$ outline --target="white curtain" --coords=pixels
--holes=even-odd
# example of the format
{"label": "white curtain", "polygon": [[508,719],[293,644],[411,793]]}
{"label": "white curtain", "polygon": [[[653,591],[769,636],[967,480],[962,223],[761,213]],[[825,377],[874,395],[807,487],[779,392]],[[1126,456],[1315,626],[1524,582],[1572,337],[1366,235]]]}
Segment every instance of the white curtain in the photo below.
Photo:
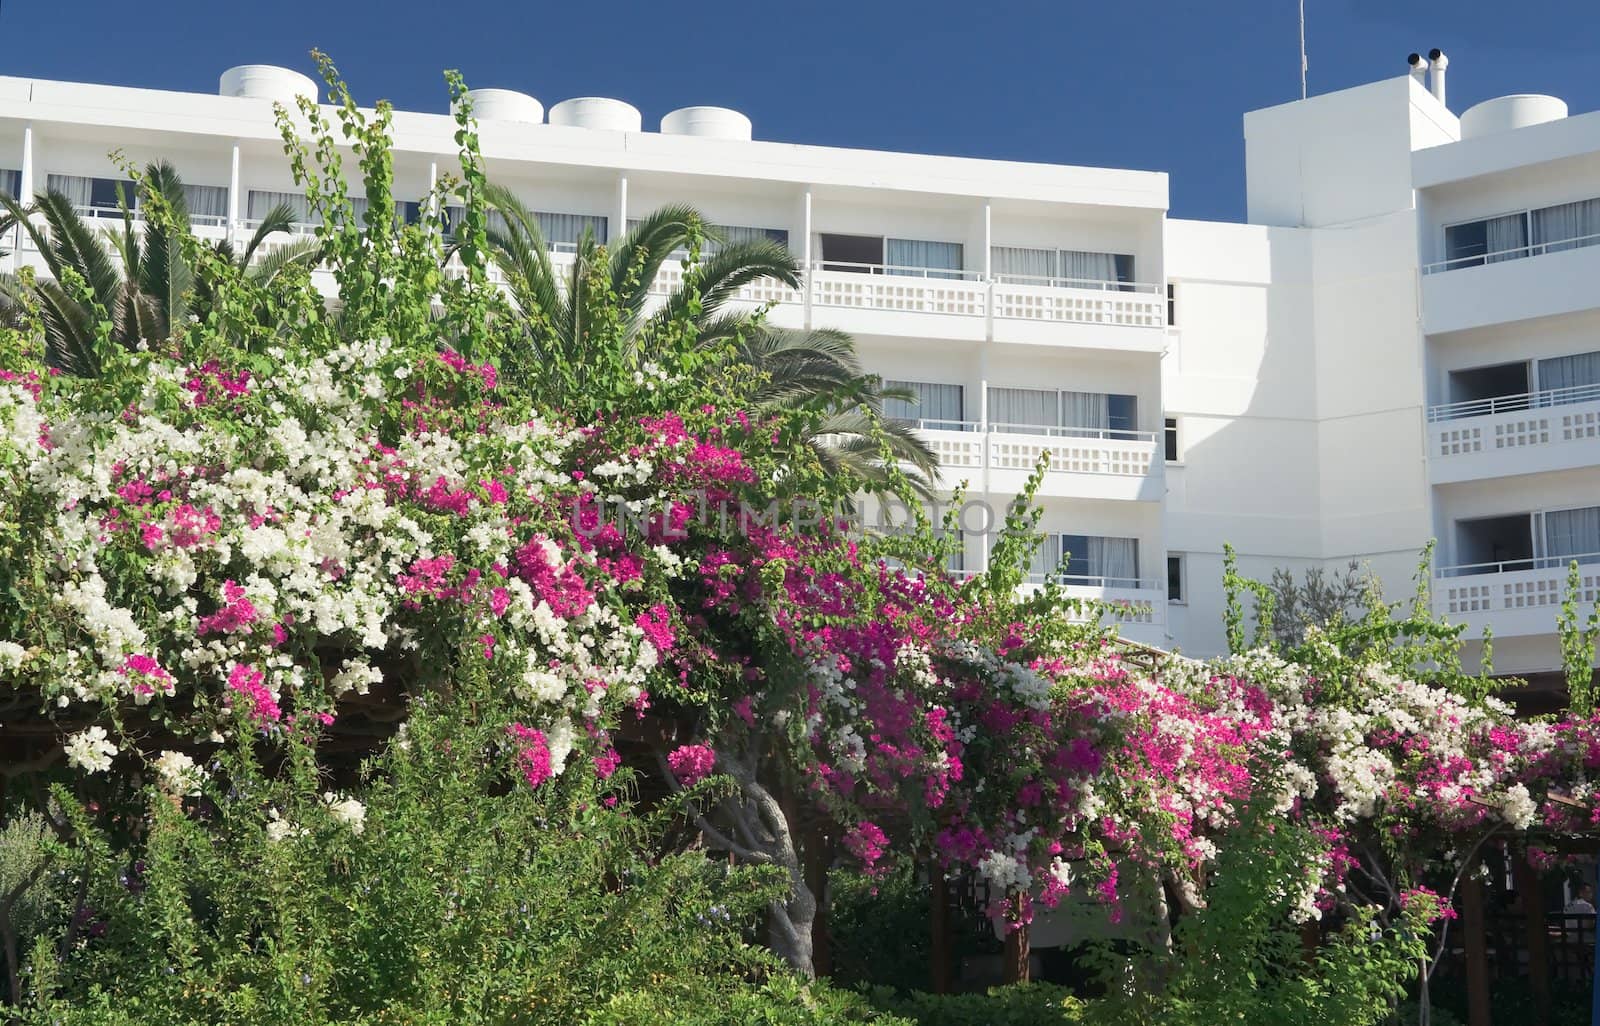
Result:
{"label": "white curtain", "polygon": [[[1562,357],[1538,360],[1537,368],[1539,391],[1544,392],[1586,386],[1600,386],[1600,350]],[[1568,398],[1563,401],[1583,401],[1583,398]]]}
{"label": "white curtain", "polygon": [[74,207],[89,207],[92,201],[93,187],[93,179],[89,177],[49,174],[47,178],[47,187],[49,191],[62,193]]}
{"label": "white curtain", "polygon": [[[902,269],[888,272],[897,274],[914,273],[903,269],[928,269],[934,271],[960,271],[963,266],[963,246],[959,243],[898,239],[891,238],[887,240],[886,263],[889,267]],[[954,278],[959,274],[930,274],[925,277]]]}
{"label": "white curtain", "polygon": [[558,245],[567,249],[575,247],[587,233],[592,234],[596,242],[603,244],[607,241],[607,220],[604,216],[542,212],[536,212],[536,218],[547,245]]}
{"label": "white curtain", "polygon": [[1545,246],[1544,252],[1555,252],[1596,244],[1600,240],[1600,199],[1588,199],[1532,211],[1531,241],[1534,246]]}
{"label": "white curtain", "polygon": [[20,189],[20,171],[7,169],[0,169],[0,193],[14,199],[18,198],[18,193]]}
{"label": "white curtain", "polygon": [[1526,217],[1521,213],[1489,219],[1485,222],[1487,262],[1499,262],[1504,260],[1515,259],[1528,255],[1525,250],[1528,243]]}
{"label": "white curtain", "polygon": [[989,421],[993,424],[1015,427],[1059,427],[1059,414],[1058,393],[1054,390],[1014,388],[990,388],[989,393]]}
{"label": "white curtain", "polygon": [[1118,281],[1117,268],[1117,254],[1082,251],[1062,250],[1061,255],[1061,277],[1074,281],[1099,282],[1114,282]]}
{"label": "white curtain", "polygon": [[1025,284],[1046,284],[1038,279],[1058,278],[1057,253],[1052,249],[1037,249],[1003,246],[996,246],[991,249],[991,271],[998,281]]}
{"label": "white curtain", "polygon": [[1106,429],[1110,428],[1109,395],[1101,393],[1063,391],[1061,395],[1062,401],[1062,416],[1063,426],[1086,429]]}
{"label": "white curtain", "polygon": [[183,187],[184,200],[191,218],[199,219],[226,218],[228,211],[228,191],[226,187],[186,184]]}
{"label": "white curtain", "polygon": [[1058,534],[1045,534],[1041,546],[1033,553],[1028,570],[1031,577],[1035,578],[1036,583],[1054,573],[1061,559],[1062,553],[1062,537]]}
{"label": "white curtain", "polygon": [[884,416],[892,420],[932,422],[927,425],[933,429],[956,430],[960,428],[963,412],[963,387],[959,385],[886,379],[884,383],[885,388],[910,390],[917,395],[917,400],[912,402],[901,399],[885,399],[884,404]]}
{"label": "white curtain", "polygon": [[303,193],[250,190],[247,196],[246,217],[250,219],[262,219],[274,207],[284,203],[292,210],[292,220],[299,224],[311,224],[320,223],[320,217],[312,215],[307,198]]}
{"label": "white curtain", "polygon": [[1600,506],[1576,509],[1544,512],[1544,530],[1545,554],[1556,565],[1564,564],[1573,557],[1588,556],[1581,563],[1600,562]]}
{"label": "white curtain", "polygon": [[1131,538],[1114,538],[1090,536],[1088,540],[1089,577],[1104,578],[1107,586],[1120,587],[1137,587],[1139,575],[1138,560],[1138,540]]}

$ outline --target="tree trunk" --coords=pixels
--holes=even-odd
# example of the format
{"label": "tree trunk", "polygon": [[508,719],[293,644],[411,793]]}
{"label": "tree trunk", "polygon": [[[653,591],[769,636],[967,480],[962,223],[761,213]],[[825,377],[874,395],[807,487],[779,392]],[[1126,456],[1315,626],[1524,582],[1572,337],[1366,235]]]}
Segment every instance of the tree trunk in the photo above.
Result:
{"label": "tree trunk", "polygon": [[[1026,983],[1030,978],[1030,968],[1031,950],[1028,924],[1018,921],[1006,934],[1004,943],[1003,966],[1003,984]],[[1018,895],[1006,900],[1012,905],[1012,911],[1020,918],[1026,896]]]}

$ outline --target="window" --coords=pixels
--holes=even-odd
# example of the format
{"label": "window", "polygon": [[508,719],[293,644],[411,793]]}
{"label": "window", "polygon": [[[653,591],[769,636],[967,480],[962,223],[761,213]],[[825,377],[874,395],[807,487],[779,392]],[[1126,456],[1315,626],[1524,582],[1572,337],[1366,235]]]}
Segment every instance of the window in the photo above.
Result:
{"label": "window", "polygon": [[885,398],[883,405],[883,414],[887,419],[921,425],[930,429],[947,430],[967,430],[970,426],[963,421],[963,385],[887,379],[883,383],[884,388],[906,391],[914,395],[915,399]]}
{"label": "window", "polygon": [[204,225],[224,225],[227,219],[229,199],[227,187],[184,183],[183,188],[184,201],[192,223]]}
{"label": "window", "polygon": [[1137,396],[1122,394],[997,387],[989,389],[989,420],[998,430],[1084,437],[1129,437],[1138,430]]}
{"label": "window", "polygon": [[20,170],[0,169],[0,194],[16,199],[20,191],[21,185],[21,179]]}
{"label": "window", "polygon": [[1164,457],[1166,462],[1175,463],[1180,461],[1179,421],[1177,417],[1166,417],[1164,421]]}
{"label": "window", "polygon": [[1540,395],[1538,401],[1540,405],[1554,405],[1600,398],[1600,351],[1537,360],[1537,376]]}
{"label": "window", "polygon": [[963,265],[963,246],[959,243],[889,238],[886,242],[886,260],[889,274],[936,278],[960,278]]}
{"label": "window", "polygon": [[877,236],[861,236],[824,233],[820,235],[820,250],[823,270],[865,273],[881,273],[884,262],[884,238]]}
{"label": "window", "polygon": [[560,213],[536,212],[535,215],[540,232],[544,236],[547,246],[554,250],[576,252],[578,245],[586,235],[591,235],[597,243],[604,244],[607,240],[608,220],[602,216]]}
{"label": "window", "polygon": [[[1061,584],[1121,588],[1135,588],[1139,586],[1138,539],[1065,534],[1045,536],[1043,543],[1033,556],[1029,569],[1029,578],[1037,583],[1050,578],[1060,566],[1061,572],[1059,579]],[[1062,565],[1063,553],[1067,561]]]}
{"label": "window", "polygon": [[1186,602],[1185,594],[1186,562],[1184,556],[1180,554],[1169,554],[1167,558],[1167,596],[1169,602],[1181,604]]}
{"label": "window", "polygon": [[1563,566],[1574,560],[1584,564],[1600,563],[1600,505],[1573,509],[1545,511],[1541,514],[1543,551],[1546,566]]}
{"label": "window", "polygon": [[1126,284],[1134,282],[1134,259],[1132,255],[1085,251],[996,246],[991,249],[992,271],[998,281],[1025,284],[1047,284],[1071,287],[1100,287],[1106,283]]}
{"label": "window", "polygon": [[1536,252],[1556,252],[1583,247],[1600,243],[1600,199],[1588,199],[1532,210],[1530,240]]}
{"label": "window", "polygon": [[1446,259],[1453,268],[1476,266],[1526,256],[1528,240],[1528,221],[1526,213],[1517,213],[1445,227]]}
{"label": "window", "polygon": [[1167,301],[1167,322],[1168,326],[1176,326],[1177,322],[1176,309],[1177,310],[1175,284],[1169,282],[1166,287]]}
{"label": "window", "polygon": [[[107,211],[119,211],[124,201],[130,210],[138,207],[137,191],[132,180],[96,178],[80,176],[49,174],[47,178],[47,190],[63,194],[74,207],[84,210]],[[119,187],[122,198],[119,202]]]}
{"label": "window", "polygon": [[[259,190],[249,190],[246,203],[246,218],[253,220],[263,219],[278,206],[288,207],[291,223],[303,229],[323,223],[320,212],[313,211],[306,196],[302,193]],[[348,197],[355,217],[359,219],[364,216],[368,203],[366,197]]]}

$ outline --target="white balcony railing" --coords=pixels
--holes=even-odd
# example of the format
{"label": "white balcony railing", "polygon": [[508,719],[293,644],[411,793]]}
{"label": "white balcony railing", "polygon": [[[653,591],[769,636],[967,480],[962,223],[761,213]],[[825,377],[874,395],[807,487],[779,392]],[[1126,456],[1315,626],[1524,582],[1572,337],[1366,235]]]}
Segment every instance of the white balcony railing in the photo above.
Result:
{"label": "white balcony railing", "polygon": [[1543,391],[1462,401],[1429,407],[1427,419],[1431,422],[1441,422],[1474,417],[1490,416],[1506,412],[1517,412],[1600,400],[1600,382]]}
{"label": "white balcony railing", "polygon": [[1053,428],[940,420],[922,420],[907,423],[920,432],[939,458],[941,467],[947,470],[984,469],[1031,473],[1046,450],[1051,456],[1047,474],[1087,474],[1145,478],[1159,466],[1162,441],[1157,433],[1101,429]]}
{"label": "white balcony railing", "polygon": [[[1467,620],[1484,620],[1486,614],[1513,614],[1490,621],[1499,635],[1554,633],[1556,612],[1566,597],[1569,564],[1575,559],[1580,563],[1579,602],[1586,605],[1600,600],[1600,552],[1575,556],[1553,557],[1442,567],[1436,573],[1433,601],[1436,614]],[[1515,613],[1529,610],[1526,616],[1517,617]]]}
{"label": "white balcony railing", "polygon": [[1600,244],[1600,234],[1592,234],[1516,247],[1488,253],[1456,258],[1427,264],[1423,268],[1423,274],[1428,275],[1453,270],[1526,258],[1550,253],[1583,248]]}
{"label": "white balcony railing", "polygon": [[1573,442],[1600,443],[1600,385],[1586,385],[1543,392],[1450,404],[1428,410],[1430,455],[1438,459],[1497,452],[1543,452],[1556,459],[1563,454],[1577,466],[1600,461],[1600,456],[1588,459],[1584,447],[1558,449],[1554,447]]}
{"label": "white balcony railing", "polygon": [[[1022,586],[1023,592],[1034,592],[1052,578],[1061,584],[1068,598],[1100,602],[1109,607],[1104,618],[1120,625],[1142,625],[1159,626],[1166,622],[1167,593],[1163,582],[1143,579],[1124,579],[1031,573],[1024,576]],[[957,578],[973,578],[985,571],[974,569],[950,569],[948,573]],[[1089,618],[1081,612],[1074,612],[1068,616],[1072,622],[1086,622]]]}

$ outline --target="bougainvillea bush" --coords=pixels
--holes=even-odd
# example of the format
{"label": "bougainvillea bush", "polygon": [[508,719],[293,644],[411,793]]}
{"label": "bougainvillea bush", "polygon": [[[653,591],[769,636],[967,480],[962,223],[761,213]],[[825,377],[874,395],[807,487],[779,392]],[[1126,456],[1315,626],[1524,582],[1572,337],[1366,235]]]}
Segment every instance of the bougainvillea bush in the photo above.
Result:
{"label": "bougainvillea bush", "polygon": [[[459,106],[460,174],[443,178],[416,225],[396,223],[386,105],[362,113],[330,73],[336,105],[279,112],[289,157],[316,213],[324,269],[253,278],[185,233],[175,234],[195,298],[163,344],[117,345],[108,314],[83,298],[99,329],[91,353],[70,353],[38,323],[0,335],[0,662],[8,759],[60,836],[52,873],[72,866],[71,913],[51,952],[36,948],[32,1000],[84,999],[105,950],[132,942],[141,894],[158,891],[163,944],[185,950],[183,999],[201,1001],[201,976],[234,965],[282,1003],[300,975],[317,996],[390,976],[412,982],[422,957],[472,960],[471,981],[520,948],[410,948],[387,963],[337,968],[322,946],[378,951],[382,930],[357,935],[351,915],[399,916],[394,894],[229,927],[255,947],[244,956],[186,942],[224,913],[203,885],[231,892],[260,917],[280,879],[250,890],[238,875],[139,891],[136,862],[174,866],[215,838],[260,843],[264,859],[327,857],[349,888],[395,826],[379,799],[430,758],[491,764],[521,812],[500,840],[509,859],[537,850],[527,824],[597,846],[594,863],[559,862],[598,909],[628,892],[591,821],[616,775],[639,781],[642,812],[667,808],[693,826],[675,836],[765,873],[767,944],[805,976],[829,867],[847,861],[869,875],[907,856],[982,882],[1002,933],[1025,930],[1036,909],[1087,891],[1119,917],[1132,896],[1207,924],[1207,870],[1256,874],[1258,950],[1276,972],[1329,981],[1365,971],[1349,1022],[1381,1014],[1429,922],[1449,907],[1420,885],[1431,866],[1463,864],[1486,835],[1591,826],[1589,774],[1600,758],[1590,723],[1513,723],[1506,708],[1383,647],[1317,633],[1295,654],[1262,648],[1212,663],[1138,655],[1053,588],[1021,592],[1038,512],[1012,508],[984,576],[950,579],[933,526],[879,536],[851,520],[866,482],[819,460],[813,441],[836,397],[774,407],[756,401],[763,374],[735,358],[741,322],[709,337],[699,315],[699,220],[682,223],[685,293],[640,327],[606,262],[645,259],[634,240],[576,270],[588,326],[581,352],[544,344],[555,330],[534,294],[513,305],[486,273],[484,181],[468,104]],[[1204,956],[1215,934],[1172,933],[1153,917],[1142,987],[1191,979],[1162,960]],[[416,703],[479,695],[462,738],[408,729]],[[1326,916],[1332,962],[1280,957],[1281,935]],[[473,859],[441,858],[432,852],[430,886],[459,894]],[[1252,858],[1277,845],[1270,823],[1294,831],[1291,861]],[[356,216],[342,162],[354,159],[369,205]],[[467,992],[433,991],[415,1007],[460,1009]],[[176,215],[150,190],[142,213],[158,229]],[[470,1000],[531,1000],[481,983]],[[458,205],[448,251],[437,210]],[[96,999],[116,1004],[123,984],[111,973]],[[1358,964],[1351,953],[1374,943],[1386,954]],[[365,777],[352,763],[388,749]],[[20,965],[10,975],[12,1001],[25,993]],[[493,915],[514,907],[497,889]]]}

